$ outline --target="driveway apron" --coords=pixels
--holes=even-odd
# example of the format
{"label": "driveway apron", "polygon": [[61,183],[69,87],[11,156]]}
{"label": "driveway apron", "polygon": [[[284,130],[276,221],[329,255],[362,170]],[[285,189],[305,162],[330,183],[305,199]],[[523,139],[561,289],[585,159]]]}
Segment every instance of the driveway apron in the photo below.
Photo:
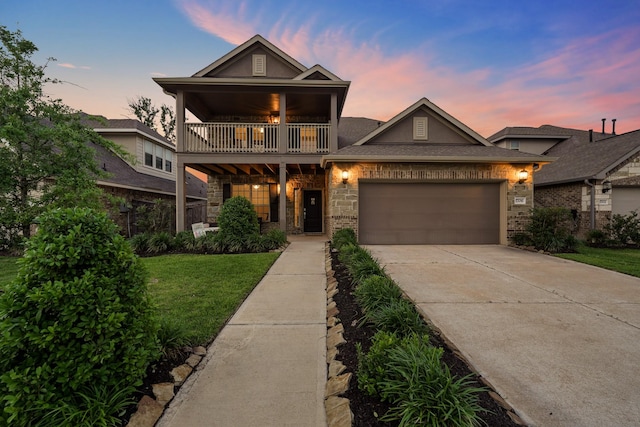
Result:
{"label": "driveway apron", "polygon": [[486,378],[528,424],[538,426],[640,426],[640,279],[583,264],[504,246],[482,246],[367,246],[386,271],[446,337],[458,348],[480,375]]}

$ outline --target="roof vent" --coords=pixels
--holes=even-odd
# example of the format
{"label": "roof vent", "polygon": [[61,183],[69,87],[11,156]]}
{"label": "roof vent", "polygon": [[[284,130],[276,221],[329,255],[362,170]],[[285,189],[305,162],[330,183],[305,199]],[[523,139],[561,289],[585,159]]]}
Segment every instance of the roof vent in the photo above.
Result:
{"label": "roof vent", "polygon": [[616,120],[618,119],[612,119],[612,134],[615,135],[616,135],[615,128]]}
{"label": "roof vent", "polygon": [[602,121],[602,132],[604,135],[605,131],[605,126],[606,118],[601,119]]}

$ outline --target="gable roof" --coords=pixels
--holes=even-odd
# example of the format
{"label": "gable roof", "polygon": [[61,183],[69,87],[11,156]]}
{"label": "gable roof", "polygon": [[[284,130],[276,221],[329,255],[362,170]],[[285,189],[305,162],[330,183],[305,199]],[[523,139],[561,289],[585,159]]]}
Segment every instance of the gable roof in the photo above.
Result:
{"label": "gable roof", "polygon": [[[580,141],[585,142],[589,142],[589,131],[582,130],[578,129],[566,128],[550,125],[543,125],[537,128],[533,127],[506,127],[487,138],[490,142],[495,143],[505,139],[548,139],[565,140],[571,137],[575,137]],[[598,140],[612,136],[605,133],[593,132],[593,139]]]}
{"label": "gable roof", "polygon": [[[96,158],[101,168],[107,172],[111,176],[99,179],[98,184],[105,186],[110,186],[128,189],[167,195],[175,195],[176,185],[175,180],[153,176],[138,172],[129,164],[118,156],[110,152],[103,147],[93,143],[89,143],[96,152]],[[193,199],[206,200],[207,196],[207,184],[199,178],[186,171],[186,194],[188,198]]]}
{"label": "gable roof", "polygon": [[573,136],[565,140],[548,150],[547,155],[555,157],[559,159],[551,164],[546,166],[535,173],[535,185],[548,185],[582,181],[586,179],[605,179],[610,173],[632,157],[640,154],[640,129],[620,135],[610,136],[593,142],[585,141],[579,136]]}
{"label": "gable roof", "polygon": [[337,81],[342,81],[341,79],[331,72],[325,68],[318,64],[315,65],[294,78],[293,80],[303,80],[311,76],[316,73],[317,73],[323,76],[328,80]]}
{"label": "gable roof", "polygon": [[193,75],[193,77],[203,77],[225,64],[232,59],[258,44],[260,44],[294,68],[298,69],[301,73],[307,70],[307,67],[300,63],[260,35],[257,34],[225,55]]}
{"label": "gable roof", "polygon": [[387,130],[410,115],[417,110],[424,107],[443,119],[452,124],[472,139],[485,146],[491,146],[492,144],[476,132],[452,116],[430,101],[425,97],[424,97],[400,113],[378,128],[355,143],[354,145],[364,145],[369,141]]}

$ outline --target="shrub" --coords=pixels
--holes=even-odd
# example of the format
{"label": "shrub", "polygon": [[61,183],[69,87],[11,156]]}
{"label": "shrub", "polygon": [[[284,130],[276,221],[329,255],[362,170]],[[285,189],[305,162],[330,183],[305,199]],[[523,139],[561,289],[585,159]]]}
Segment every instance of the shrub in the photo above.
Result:
{"label": "shrub", "polygon": [[345,266],[349,265],[353,256],[358,250],[359,246],[356,244],[347,243],[347,244],[342,245],[338,254],[338,258],[340,262],[346,265]]}
{"label": "shrub", "polygon": [[365,279],[372,275],[385,276],[384,269],[380,267],[377,261],[373,258],[368,250],[356,245],[356,248],[350,257],[347,263],[347,267],[352,277],[354,283],[359,284]]}
{"label": "shrub", "polygon": [[263,236],[262,234],[263,246],[264,250],[274,250],[279,248],[283,246],[287,242],[286,237],[286,233],[279,229],[272,229],[266,232]]}
{"label": "shrub", "polygon": [[372,344],[368,352],[363,352],[362,347],[360,343],[356,343],[357,357],[358,355],[357,378],[359,389],[371,396],[378,395],[381,391],[380,386],[386,375],[386,366],[389,361],[389,350],[398,345],[400,339],[396,334],[383,331],[379,331],[372,337]]}
{"label": "shrub", "polygon": [[382,307],[402,298],[402,292],[398,286],[389,278],[385,276],[370,276],[362,281],[355,289],[354,295],[359,306],[365,313],[377,310]]}
{"label": "shrub", "polygon": [[260,230],[257,215],[251,202],[247,199],[241,196],[235,196],[225,201],[220,211],[218,222],[220,229],[219,233],[222,240],[231,239],[246,240],[249,236],[259,234]]}
{"label": "shrub", "polygon": [[391,403],[393,407],[380,419],[384,421],[399,420],[399,426],[431,425],[462,426],[476,426],[482,423],[479,413],[484,410],[478,403],[478,393],[485,389],[473,386],[470,376],[457,379],[452,375],[448,367],[441,362],[442,349],[430,346],[427,340],[418,335],[412,335],[403,339],[396,345],[387,349],[384,379],[377,384],[382,399]]}
{"label": "shrub", "polygon": [[605,230],[609,235],[614,244],[624,246],[631,243],[640,244],[640,220],[637,212],[633,211],[627,215],[614,214],[610,222],[605,226]]}
{"label": "shrub", "polygon": [[190,252],[194,250],[195,246],[195,237],[192,231],[186,230],[177,233],[174,238],[173,243],[173,248],[178,251],[183,252]]}
{"label": "shrub", "polygon": [[[107,218],[106,214],[88,209],[66,209],[53,211],[42,216],[40,230],[29,242],[16,279],[0,297],[0,391],[2,402],[0,424],[20,426],[36,424],[48,412],[63,405],[83,405],[82,394],[93,386],[109,392],[124,384],[135,386],[140,384],[150,361],[158,356],[157,329],[146,287],[146,273],[140,261],[133,253],[131,247],[117,231],[117,226]],[[93,419],[95,426],[103,422]]]}
{"label": "shrub", "polygon": [[533,242],[529,234],[522,232],[517,232],[519,233],[515,233],[512,237],[512,241],[515,245],[520,246],[533,246]]}
{"label": "shrub", "polygon": [[527,230],[535,248],[553,253],[574,251],[578,243],[577,239],[571,234],[573,225],[571,211],[565,208],[534,208],[531,216],[531,220],[527,227]]}
{"label": "shrub", "polygon": [[133,250],[136,254],[141,255],[147,253],[149,248],[149,242],[152,235],[145,233],[141,233],[143,234],[139,234],[132,236],[129,242]]}
{"label": "shrub", "polygon": [[356,235],[354,230],[350,228],[345,228],[339,230],[335,232],[332,238],[333,247],[340,251],[342,247],[348,244],[357,245],[357,240]]}
{"label": "shrub", "polygon": [[605,246],[607,242],[607,238],[604,232],[600,230],[596,229],[591,229],[586,235],[586,244],[590,246],[599,247]]}
{"label": "shrub", "polygon": [[173,242],[173,237],[167,232],[159,232],[152,235],[149,239],[148,243],[147,252],[154,254],[160,254],[164,253],[168,251],[172,248]]}
{"label": "shrub", "polygon": [[389,332],[395,333],[400,336],[407,336],[413,334],[418,334],[427,336],[429,332],[429,328],[415,308],[412,303],[404,299],[396,299],[388,304],[381,306],[374,310],[371,310],[365,313],[364,319],[374,324],[377,329]]}

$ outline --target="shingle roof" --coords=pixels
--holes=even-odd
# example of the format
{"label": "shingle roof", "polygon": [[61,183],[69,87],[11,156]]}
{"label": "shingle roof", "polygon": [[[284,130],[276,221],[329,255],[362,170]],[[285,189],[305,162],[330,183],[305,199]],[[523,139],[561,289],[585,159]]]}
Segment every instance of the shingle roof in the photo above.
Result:
{"label": "shingle roof", "polygon": [[[175,194],[176,185],[174,180],[152,176],[138,172],[129,164],[119,157],[109,152],[102,147],[92,143],[88,143],[96,150],[96,157],[99,164],[111,176],[99,180],[103,182],[147,192],[154,192],[166,194]],[[195,176],[187,172],[186,187],[186,193],[188,198],[206,199],[207,195],[207,184]]]}
{"label": "shingle roof", "polygon": [[[490,142],[495,142],[505,138],[532,137],[567,138],[574,136],[581,142],[589,142],[589,131],[560,127],[549,125],[543,125],[537,128],[531,127],[507,127],[501,130],[487,138]],[[598,140],[612,136],[605,133],[593,132],[593,136],[594,140]]]}
{"label": "shingle roof", "polygon": [[162,141],[170,145],[174,145],[170,141],[156,131],[152,129],[138,120],[134,119],[107,119],[102,116],[92,116],[99,118],[96,120],[91,120],[87,118],[83,120],[83,124],[94,129],[126,130],[139,131]]}
{"label": "shingle roof", "polygon": [[341,148],[351,145],[382,125],[384,122],[372,119],[360,117],[342,117],[339,122],[338,129],[338,147]]}
{"label": "shingle roof", "polygon": [[604,179],[607,173],[624,161],[640,152],[640,130],[631,132],[598,140],[593,142],[574,136],[558,144],[550,149],[546,154],[559,158],[554,162],[545,166],[535,173],[535,185],[545,185],[579,181],[586,179]]}
{"label": "shingle roof", "polygon": [[462,144],[458,145],[450,144],[424,144],[408,143],[404,144],[355,145],[345,147],[332,154],[323,157],[323,163],[330,161],[386,161],[393,162],[397,161],[430,162],[539,162],[553,161],[553,158],[492,146]]}

